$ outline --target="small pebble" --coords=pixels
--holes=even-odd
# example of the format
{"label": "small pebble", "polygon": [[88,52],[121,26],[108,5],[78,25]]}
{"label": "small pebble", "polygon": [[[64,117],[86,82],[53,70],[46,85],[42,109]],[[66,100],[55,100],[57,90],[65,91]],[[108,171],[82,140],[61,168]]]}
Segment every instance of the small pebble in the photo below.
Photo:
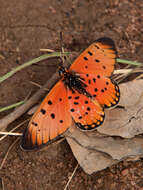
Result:
{"label": "small pebble", "polygon": [[122,170],[121,174],[124,176],[128,175],[129,172],[128,169],[123,169],[125,170]]}
{"label": "small pebble", "polygon": [[102,179],[100,177],[98,180],[99,185],[100,184],[102,183]]}

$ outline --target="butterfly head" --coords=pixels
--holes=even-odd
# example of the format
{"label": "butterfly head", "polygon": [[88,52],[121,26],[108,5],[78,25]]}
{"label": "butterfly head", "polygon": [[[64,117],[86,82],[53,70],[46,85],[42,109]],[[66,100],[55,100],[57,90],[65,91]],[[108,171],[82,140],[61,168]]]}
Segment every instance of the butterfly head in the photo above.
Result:
{"label": "butterfly head", "polygon": [[67,70],[65,67],[61,66],[60,65],[59,71],[59,75],[65,77],[66,76],[68,71]]}

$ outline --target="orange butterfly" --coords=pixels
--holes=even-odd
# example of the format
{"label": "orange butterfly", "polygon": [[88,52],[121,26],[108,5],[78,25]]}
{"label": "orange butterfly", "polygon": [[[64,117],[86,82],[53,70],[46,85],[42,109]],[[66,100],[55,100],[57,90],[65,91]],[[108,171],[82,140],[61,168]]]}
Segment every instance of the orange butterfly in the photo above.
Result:
{"label": "orange butterfly", "polygon": [[54,140],[58,136],[65,132],[72,124],[72,120],[74,120],[76,124],[81,130],[85,131],[89,131],[94,129],[102,124],[104,120],[104,108],[108,108],[116,105],[119,101],[120,93],[118,85],[112,80],[109,78],[112,74],[116,60],[117,54],[114,43],[111,39],[107,38],[101,38],[88,47],[74,62],[68,70],[63,67],[60,68],[59,72],[61,76],[61,80],[59,80],[46,97],[36,112],[33,116],[28,126],[25,130],[23,134],[22,140],[21,147],[28,150],[37,148]]}

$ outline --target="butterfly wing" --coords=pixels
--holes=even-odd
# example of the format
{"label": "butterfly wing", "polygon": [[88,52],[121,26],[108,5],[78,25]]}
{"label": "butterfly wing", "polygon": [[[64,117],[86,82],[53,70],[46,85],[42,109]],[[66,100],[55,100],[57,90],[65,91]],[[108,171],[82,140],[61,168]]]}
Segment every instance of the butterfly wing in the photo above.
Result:
{"label": "butterfly wing", "polygon": [[100,74],[104,76],[111,76],[112,72],[113,72],[117,54],[113,40],[112,40],[109,38],[102,38],[96,41],[92,44],[82,53],[80,55],[74,62],[71,66],[69,71],[73,71],[78,73],[91,74]]}
{"label": "butterfly wing", "polygon": [[70,71],[73,72],[73,71],[81,77],[84,81],[87,86],[86,90],[90,93],[93,97],[101,106],[102,107],[107,107],[107,108],[111,107],[115,105],[119,102],[120,93],[118,85],[112,80],[109,78],[112,74],[116,60],[117,56],[115,45],[112,39],[108,38],[101,38],[96,41],[87,48],[74,62],[70,67]]}
{"label": "butterfly wing", "polygon": [[104,119],[104,114],[103,109],[96,100],[92,100],[84,95],[79,93],[80,92],[74,91],[74,93],[70,90],[68,90],[68,97],[69,101],[70,109],[71,114],[77,126],[82,130],[92,130],[101,125]]}
{"label": "butterfly wing", "polygon": [[69,105],[67,97],[67,90],[64,85],[62,81],[60,80],[53,88],[44,100],[38,109],[33,116],[28,126],[25,130],[23,134],[21,146],[24,149],[30,150],[33,149],[40,147],[40,146],[48,143],[55,139],[58,136],[67,130],[71,125],[72,119],[69,110]]}
{"label": "butterfly wing", "polygon": [[109,108],[116,105],[119,101],[120,97],[120,91],[118,85],[112,80],[111,79],[101,75],[97,75],[89,74],[88,76],[84,74],[81,74],[80,77],[84,79],[84,83],[87,85],[86,89],[92,96],[103,108]]}

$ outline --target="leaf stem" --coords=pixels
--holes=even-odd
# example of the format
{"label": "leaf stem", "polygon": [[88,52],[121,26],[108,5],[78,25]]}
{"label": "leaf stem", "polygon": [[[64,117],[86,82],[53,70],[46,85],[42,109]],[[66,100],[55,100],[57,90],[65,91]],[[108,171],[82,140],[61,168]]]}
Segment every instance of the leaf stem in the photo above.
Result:
{"label": "leaf stem", "polygon": [[139,66],[143,66],[143,63],[140,63],[135,61],[131,61],[122,59],[117,59],[117,62],[120,63],[134,65]]}
{"label": "leaf stem", "polygon": [[24,104],[25,101],[21,101],[19,102],[18,102],[14,104],[1,108],[0,107],[0,112],[2,112],[16,107],[22,104]]}
{"label": "leaf stem", "polygon": [[13,69],[12,70],[1,77],[0,78],[0,83],[1,83],[5,80],[12,76],[17,72],[23,69],[24,68],[25,68],[31,65],[44,60],[49,58],[56,57],[61,57],[64,53],[64,55],[68,55],[70,53],[68,52],[63,52],[65,53],[57,52],[52,52],[54,53],[46,54],[45,54],[41,56],[31,60]]}

